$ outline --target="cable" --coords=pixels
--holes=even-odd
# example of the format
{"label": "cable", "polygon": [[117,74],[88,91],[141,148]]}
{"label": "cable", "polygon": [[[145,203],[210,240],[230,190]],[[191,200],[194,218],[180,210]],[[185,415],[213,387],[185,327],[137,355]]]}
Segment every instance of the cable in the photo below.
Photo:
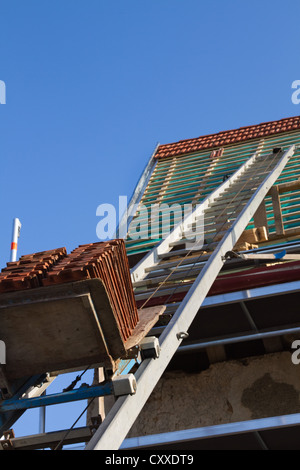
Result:
{"label": "cable", "polygon": [[77,423],[79,420],[87,410],[88,408],[92,403],[96,397],[92,397],[85,408],[78,417],[73,424],[66,432],[66,433],[61,440],[56,446],[53,450],[61,450],[63,443],[68,435]]}
{"label": "cable", "polygon": [[75,385],[80,381],[82,377],[87,371],[92,366],[88,366],[82,373],[73,380],[69,386],[64,389],[63,388],[63,392],[69,391],[74,389]]}

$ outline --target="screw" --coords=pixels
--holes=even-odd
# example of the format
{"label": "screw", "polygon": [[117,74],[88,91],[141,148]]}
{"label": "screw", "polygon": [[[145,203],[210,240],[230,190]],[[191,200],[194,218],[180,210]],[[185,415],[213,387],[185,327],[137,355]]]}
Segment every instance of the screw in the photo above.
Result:
{"label": "screw", "polygon": [[183,339],[184,339],[188,338],[189,334],[186,332],[179,332],[181,333],[177,333],[177,336],[178,340]]}

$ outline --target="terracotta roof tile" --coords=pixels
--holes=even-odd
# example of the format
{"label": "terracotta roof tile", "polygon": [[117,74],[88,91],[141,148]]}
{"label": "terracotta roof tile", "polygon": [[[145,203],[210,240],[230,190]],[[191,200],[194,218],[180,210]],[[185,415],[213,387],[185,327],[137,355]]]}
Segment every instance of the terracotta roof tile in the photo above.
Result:
{"label": "terracotta roof tile", "polygon": [[156,158],[163,158],[171,156],[176,156],[212,148],[224,145],[231,145],[251,139],[265,137],[279,133],[300,129],[300,116],[296,116],[275,121],[266,122],[261,124],[241,127],[239,128],[208,135],[201,136],[196,138],[183,140],[173,143],[160,145],[157,150],[156,154]]}

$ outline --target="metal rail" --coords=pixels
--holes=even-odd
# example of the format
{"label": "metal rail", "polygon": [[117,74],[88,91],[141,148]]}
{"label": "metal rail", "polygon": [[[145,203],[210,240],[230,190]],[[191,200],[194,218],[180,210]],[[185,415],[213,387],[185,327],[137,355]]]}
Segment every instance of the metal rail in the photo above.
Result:
{"label": "metal rail", "polygon": [[126,439],[121,447],[122,450],[155,448],[157,451],[162,446],[177,444],[181,445],[186,442],[197,441],[204,439],[213,438],[217,439],[223,436],[231,436],[250,433],[293,427],[298,428],[300,424],[300,412],[294,414],[255,419],[244,421],[202,427],[163,433],[133,438]]}

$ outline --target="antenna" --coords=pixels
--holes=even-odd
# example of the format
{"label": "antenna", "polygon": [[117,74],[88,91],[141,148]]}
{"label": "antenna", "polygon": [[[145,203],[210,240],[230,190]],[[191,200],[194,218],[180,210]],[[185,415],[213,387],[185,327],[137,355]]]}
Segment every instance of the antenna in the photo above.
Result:
{"label": "antenna", "polygon": [[12,262],[16,261],[17,257],[18,237],[19,239],[21,227],[21,223],[19,219],[17,218],[15,218],[13,222],[12,240],[11,245],[11,252],[10,261]]}

